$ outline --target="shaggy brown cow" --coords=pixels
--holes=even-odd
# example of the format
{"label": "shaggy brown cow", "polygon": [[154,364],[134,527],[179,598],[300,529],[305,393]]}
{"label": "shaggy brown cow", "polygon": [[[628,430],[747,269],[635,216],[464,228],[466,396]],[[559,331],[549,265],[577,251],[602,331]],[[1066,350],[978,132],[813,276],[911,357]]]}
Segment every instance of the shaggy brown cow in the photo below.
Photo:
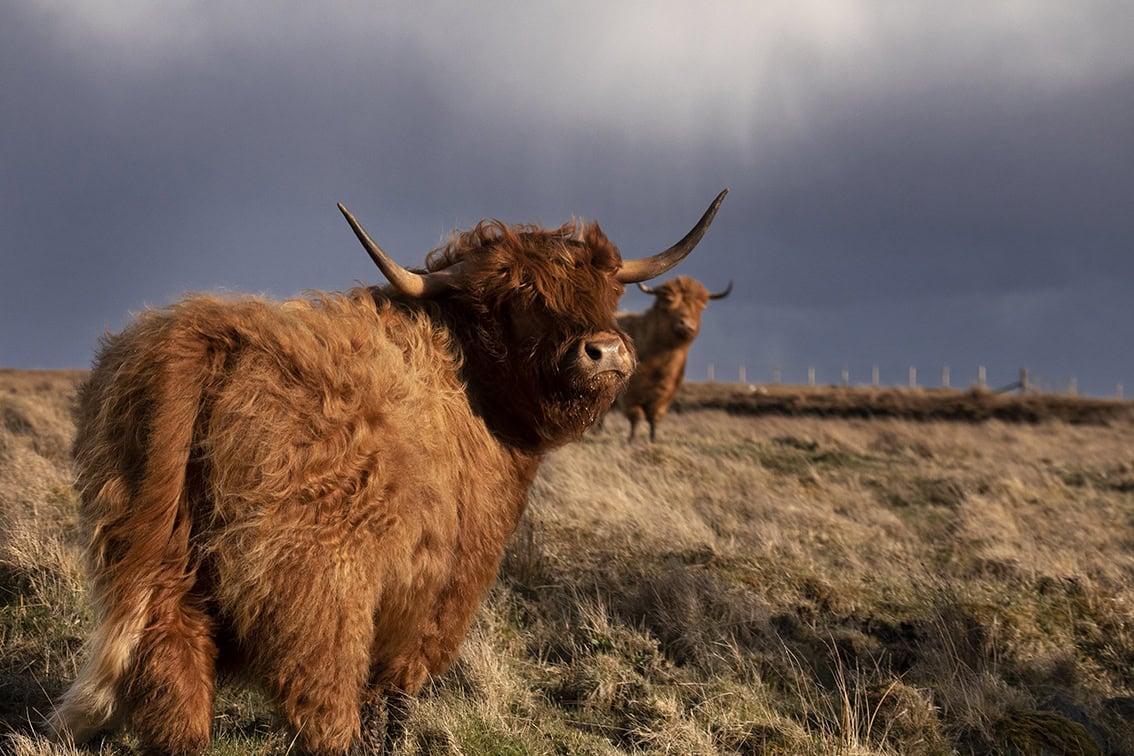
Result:
{"label": "shaggy brown cow", "polygon": [[221,668],[262,686],[275,700],[305,752],[339,754],[360,744],[361,710],[416,691],[450,665],[483,594],[495,577],[506,540],[515,528],[539,462],[547,451],[579,436],[611,403],[633,370],[635,356],[613,318],[624,284],[656,277],[680,261],[699,242],[725,195],[722,191],[687,237],[658,255],[626,262],[596,224],[572,223],[555,230],[485,221],[429,255],[424,274],[396,265],[339,206],[390,285],[276,304],[256,298],[193,297],[165,309],[145,311],[122,333],[107,337],[79,397],[75,457],[96,619],[87,661],[50,722],[57,737],[79,741],[118,723],[131,725],[147,753],[199,753],[210,741],[215,678]]}
{"label": "shaggy brown cow", "polygon": [[618,325],[631,337],[638,354],[639,365],[616,403],[630,421],[629,441],[633,441],[638,423],[644,417],[649,423],[651,442],[656,439],[656,427],[670,406],[683,380],[689,348],[699,332],[703,311],[709,300],[725,298],[732,290],[732,282],[721,292],[710,294],[697,280],[679,275],[654,289],[638,283],[641,290],[656,297],[654,305],[643,313],[620,313],[617,317]]}

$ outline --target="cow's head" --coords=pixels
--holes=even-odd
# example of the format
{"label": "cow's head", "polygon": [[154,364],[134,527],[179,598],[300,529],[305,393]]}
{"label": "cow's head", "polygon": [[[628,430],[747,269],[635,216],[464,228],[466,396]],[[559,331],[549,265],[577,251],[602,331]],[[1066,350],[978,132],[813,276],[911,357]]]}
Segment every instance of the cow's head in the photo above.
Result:
{"label": "cow's head", "polygon": [[721,292],[711,293],[699,282],[689,277],[679,276],[655,288],[639,283],[639,289],[657,298],[651,310],[651,316],[654,320],[652,334],[661,343],[667,346],[676,347],[690,344],[699,332],[703,312],[709,300],[725,298],[731,292],[732,282]]}
{"label": "cow's head", "polygon": [[614,315],[625,284],[646,281],[671,269],[695,247],[707,229],[728,190],[722,191],[692,230],[680,242],[656,255],[625,261],[596,223],[572,222],[554,230],[484,221],[428,255],[425,273],[414,273],[398,265],[375,243],[349,212],[339,205],[355,233],[392,286],[394,298],[429,301],[435,313],[455,332],[463,347],[463,371],[473,401],[493,431],[526,448],[542,450],[578,437],[608,409],[633,372],[636,362],[632,343],[616,324]]}

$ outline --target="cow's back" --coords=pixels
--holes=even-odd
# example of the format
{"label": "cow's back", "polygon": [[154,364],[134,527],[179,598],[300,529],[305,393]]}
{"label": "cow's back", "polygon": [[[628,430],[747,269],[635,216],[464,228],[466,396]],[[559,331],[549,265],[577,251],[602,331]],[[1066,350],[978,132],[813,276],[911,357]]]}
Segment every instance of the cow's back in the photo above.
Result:
{"label": "cow's back", "polygon": [[[257,625],[277,607],[304,606],[308,597],[284,591],[337,591],[375,621],[373,659],[378,671],[397,677],[396,659],[422,640],[419,627],[430,624],[439,594],[455,580],[471,582],[469,596],[478,598],[498,564],[492,557],[469,560],[464,550],[485,550],[479,543],[501,544],[512,524],[498,505],[517,492],[503,450],[471,410],[458,374],[458,363],[446,332],[425,317],[386,303],[377,307],[368,294],[253,309],[248,335],[208,399],[208,423],[201,442],[215,524],[204,541],[216,578],[217,599],[241,637],[257,636]],[[433,671],[438,674],[449,662],[449,644]],[[324,580],[293,581],[296,574],[324,575]]]}
{"label": "cow's back", "polygon": [[[398,657],[407,638],[420,643],[420,633],[409,630],[430,622],[428,615],[458,569],[473,601],[490,580],[499,562],[482,544],[502,543],[522,501],[510,460],[469,407],[448,333],[425,316],[387,303],[379,305],[362,289],[351,294],[278,304],[257,298],[193,297],[167,309],[147,311],[122,333],[109,339],[82,397],[77,451],[99,458],[86,468],[87,487],[96,492],[109,479],[131,481],[153,463],[145,415],[160,403],[169,351],[197,356],[195,374],[182,377],[185,391],[197,381],[200,397],[187,478],[199,561],[209,575],[213,598],[239,638],[257,637],[272,608],[318,604],[318,597],[295,595],[294,591],[346,591],[375,618],[375,665]],[[131,500],[126,490],[110,513],[96,495],[88,520],[121,519]],[[457,644],[434,638],[442,668]],[[323,579],[294,580],[312,574]]]}

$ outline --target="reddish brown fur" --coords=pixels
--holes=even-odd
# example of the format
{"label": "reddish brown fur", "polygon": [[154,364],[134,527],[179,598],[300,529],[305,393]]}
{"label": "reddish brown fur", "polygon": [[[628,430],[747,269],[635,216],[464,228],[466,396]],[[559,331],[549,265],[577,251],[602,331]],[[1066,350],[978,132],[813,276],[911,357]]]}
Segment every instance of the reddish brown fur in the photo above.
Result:
{"label": "reddish brown fur", "polygon": [[[450,665],[522,511],[538,463],[548,450],[576,438],[610,405],[633,366],[633,352],[613,318],[623,287],[613,276],[622,258],[594,223],[585,227],[582,242],[571,240],[575,225],[551,231],[486,222],[429,256],[432,271],[463,259],[471,263],[467,286],[440,300],[415,302],[387,289],[358,289],[309,301],[195,296],[164,309],[143,311],[124,332],[106,338],[78,402],[75,453],[97,622],[87,663],[51,721],[58,736],[80,740],[121,721],[132,725],[147,752],[198,753],[209,743],[216,670],[229,667],[267,689],[308,753],[345,753],[359,738],[361,705],[384,692],[415,692]],[[585,376],[576,365],[577,343],[596,334],[621,338],[625,371]]]}
{"label": "reddish brown fur", "polygon": [[711,296],[701,283],[688,277],[678,276],[653,289],[655,300],[651,308],[642,313],[618,313],[618,325],[631,337],[638,354],[639,363],[626,388],[615,403],[630,421],[629,441],[633,441],[638,423],[645,417],[649,425],[651,442],[656,436],[656,428],[672,403],[683,380],[689,348],[699,332],[703,312]]}

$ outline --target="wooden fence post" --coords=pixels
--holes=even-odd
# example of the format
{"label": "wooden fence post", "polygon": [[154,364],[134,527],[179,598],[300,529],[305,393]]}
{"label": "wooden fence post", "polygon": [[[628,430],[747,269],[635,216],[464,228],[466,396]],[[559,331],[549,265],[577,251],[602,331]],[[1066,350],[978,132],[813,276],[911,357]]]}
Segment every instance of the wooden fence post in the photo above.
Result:
{"label": "wooden fence post", "polygon": [[942,387],[946,388],[950,388],[950,369],[947,365],[942,368]]}
{"label": "wooden fence post", "polygon": [[849,386],[849,368],[844,365],[841,369],[841,386],[845,387]]}
{"label": "wooden fence post", "polygon": [[808,374],[808,386],[815,386],[815,368],[812,366],[808,368],[807,376]]}
{"label": "wooden fence post", "polygon": [[978,367],[978,385],[980,389],[987,389],[987,381],[986,370],[985,366],[982,365]]}
{"label": "wooden fence post", "polygon": [[714,382],[714,365],[711,361],[707,366],[707,382]]}
{"label": "wooden fence post", "polygon": [[746,365],[741,364],[738,371],[739,383],[743,384],[747,384],[746,375]]}
{"label": "wooden fence post", "polygon": [[1029,389],[1030,389],[1028,377],[1028,372],[1027,368],[1020,368],[1020,375],[1019,386],[1021,395],[1028,393]]}
{"label": "wooden fence post", "polygon": [[876,388],[880,386],[880,372],[879,367],[876,365],[872,367],[872,386]]}
{"label": "wooden fence post", "polygon": [[909,381],[908,379],[909,388],[917,388],[917,372],[915,366],[910,366],[909,371]]}

